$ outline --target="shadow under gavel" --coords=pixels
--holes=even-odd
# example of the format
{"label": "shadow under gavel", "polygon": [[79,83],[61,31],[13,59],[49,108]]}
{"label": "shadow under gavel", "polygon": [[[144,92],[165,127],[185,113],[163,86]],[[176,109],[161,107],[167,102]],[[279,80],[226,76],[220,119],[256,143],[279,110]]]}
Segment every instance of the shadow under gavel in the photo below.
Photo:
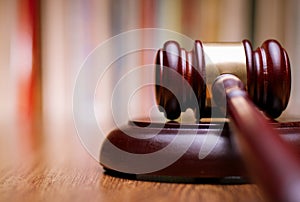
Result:
{"label": "shadow under gavel", "polygon": [[[294,151],[279,135],[270,125],[271,119],[276,118],[284,111],[287,106],[290,94],[291,82],[290,63],[286,52],[276,40],[265,41],[261,47],[254,51],[249,41],[245,40],[241,43],[203,43],[195,40],[194,49],[190,51],[183,50],[177,42],[171,41],[165,43],[164,48],[158,51],[157,56],[156,85],[156,96],[157,104],[163,108],[166,117],[172,120],[178,118],[182,112],[189,108],[193,109],[197,119],[211,116],[210,111],[215,107],[219,107],[229,118],[234,138],[252,179],[261,186],[265,193],[271,201],[293,202],[300,201],[300,163]],[[182,80],[174,79],[169,70],[173,70],[182,76]],[[191,102],[192,93],[198,102]],[[191,86],[182,85],[182,82],[187,82]],[[175,86],[170,90],[164,86]]]}

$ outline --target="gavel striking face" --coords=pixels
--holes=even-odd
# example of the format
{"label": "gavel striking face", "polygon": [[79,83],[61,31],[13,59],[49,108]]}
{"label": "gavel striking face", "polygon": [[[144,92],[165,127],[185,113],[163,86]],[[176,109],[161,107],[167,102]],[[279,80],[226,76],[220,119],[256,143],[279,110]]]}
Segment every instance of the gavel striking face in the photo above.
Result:
{"label": "gavel striking face", "polygon": [[[288,56],[286,52],[276,40],[268,40],[263,43],[262,46],[253,51],[251,43],[247,40],[237,43],[203,43],[199,40],[195,41],[193,50],[187,51],[179,46],[177,42],[173,41],[169,41],[165,43],[163,48],[158,51],[156,61],[157,68],[156,75],[156,96],[157,104],[161,106],[165,111],[165,116],[169,119],[175,119],[179,117],[181,112],[183,112],[188,108],[194,109],[195,114],[199,114],[200,118],[208,116],[207,111],[213,107],[213,102],[211,98],[211,87],[215,79],[222,74],[232,74],[238,77],[242,81],[249,96],[256,106],[271,118],[276,118],[285,110],[290,96],[291,80],[290,65]],[[180,74],[190,86],[190,88],[183,87],[178,80],[170,78],[173,75],[166,72],[172,70]],[[176,85],[176,92],[175,94],[165,87],[167,82],[171,85]],[[190,102],[190,98],[192,93],[196,96],[198,106],[195,106],[194,102]],[[200,112],[197,112],[196,107]]]}

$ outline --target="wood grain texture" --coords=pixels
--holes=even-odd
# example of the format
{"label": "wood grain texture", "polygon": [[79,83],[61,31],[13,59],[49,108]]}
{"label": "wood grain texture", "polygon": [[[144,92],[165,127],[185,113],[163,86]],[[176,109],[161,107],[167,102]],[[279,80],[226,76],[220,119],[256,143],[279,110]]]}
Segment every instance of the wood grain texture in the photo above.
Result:
{"label": "wood grain texture", "polygon": [[102,167],[91,157],[87,153],[80,144],[74,128],[71,124],[64,124],[68,127],[54,127],[52,132],[47,130],[41,134],[44,138],[34,146],[30,144],[31,140],[24,141],[20,141],[22,130],[16,130],[12,124],[12,129],[8,129],[7,124],[0,124],[3,130],[0,131],[0,201],[119,201],[207,201],[214,202],[221,201],[234,202],[234,201],[255,202],[264,201],[261,193],[257,186],[252,184],[232,185],[194,184],[162,183],[157,182],[139,181],[114,177],[104,174]]}

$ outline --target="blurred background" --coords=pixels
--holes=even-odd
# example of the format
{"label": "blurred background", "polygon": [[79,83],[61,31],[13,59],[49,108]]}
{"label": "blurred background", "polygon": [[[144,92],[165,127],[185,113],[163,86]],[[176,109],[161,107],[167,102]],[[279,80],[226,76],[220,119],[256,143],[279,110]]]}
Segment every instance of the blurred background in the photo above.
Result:
{"label": "blurred background", "polygon": [[[61,0],[0,0],[0,62],[1,126],[10,123],[14,131],[18,125],[22,133],[37,134],[34,138],[38,139],[40,134],[47,135],[48,130],[57,130],[58,126],[67,122],[72,124],[72,99],[76,78],[85,59],[98,45],[123,32],[135,29],[150,28],[159,28],[166,29],[180,33],[192,39],[199,39],[206,42],[227,41],[240,41],[244,39],[249,39],[255,48],[261,45],[264,40],[272,38],[277,39],[288,52],[292,67],[292,97],[287,110],[282,117],[295,119],[300,116],[300,66],[300,1],[296,0]],[[117,68],[113,68],[104,84],[97,91],[96,106],[99,119],[110,125],[112,120],[108,113],[110,102],[101,99],[101,95],[105,96],[111,90],[112,82],[123,76]],[[123,64],[115,64],[121,66],[134,66],[148,64],[154,62],[154,52],[145,52]],[[149,92],[143,93],[134,105],[138,117],[138,110],[144,111],[153,101],[153,95]],[[153,40],[153,36],[140,36],[138,43],[143,43]],[[120,49],[118,43],[112,50],[108,50],[112,54]],[[45,126],[45,132],[36,132],[41,125]],[[120,41],[123,46],[133,41]],[[142,79],[150,75],[141,75],[137,80]],[[136,80],[131,80],[131,85],[135,84]]]}

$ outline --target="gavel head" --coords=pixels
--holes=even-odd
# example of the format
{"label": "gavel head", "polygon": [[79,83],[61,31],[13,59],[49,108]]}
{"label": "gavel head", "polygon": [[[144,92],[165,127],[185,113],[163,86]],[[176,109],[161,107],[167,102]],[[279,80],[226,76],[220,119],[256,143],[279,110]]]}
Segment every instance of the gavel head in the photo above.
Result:
{"label": "gavel head", "polygon": [[[175,119],[179,117],[181,112],[183,112],[190,108],[194,110],[197,118],[209,117],[211,109],[214,105],[211,96],[211,87],[214,81],[219,75],[227,73],[237,76],[243,82],[250,97],[259,109],[271,118],[276,118],[285,110],[290,96],[291,82],[290,64],[288,56],[286,52],[276,40],[268,40],[263,43],[262,46],[253,51],[251,44],[248,40],[236,43],[203,43],[198,40],[194,42],[194,47],[191,51],[187,51],[179,46],[177,42],[173,41],[169,41],[164,44],[164,47],[157,52],[156,63],[156,103],[164,109],[165,115],[168,119]],[[197,102],[191,102],[192,97],[196,98]],[[182,85],[187,82],[190,85]],[[168,86],[172,86],[171,90]]]}

